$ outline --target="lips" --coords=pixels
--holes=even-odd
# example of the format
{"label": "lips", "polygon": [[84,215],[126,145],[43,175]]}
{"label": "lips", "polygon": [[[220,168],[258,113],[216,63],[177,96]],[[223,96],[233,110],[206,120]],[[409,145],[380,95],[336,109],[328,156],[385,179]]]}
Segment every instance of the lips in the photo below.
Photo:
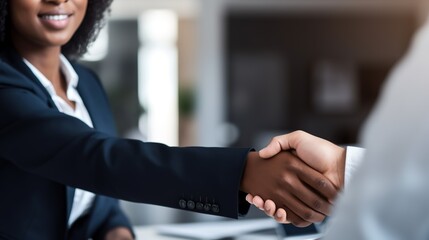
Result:
{"label": "lips", "polygon": [[54,30],[61,30],[67,27],[69,23],[70,18],[73,14],[59,13],[46,13],[44,14],[39,14],[38,16],[41,20],[42,23],[48,28]]}

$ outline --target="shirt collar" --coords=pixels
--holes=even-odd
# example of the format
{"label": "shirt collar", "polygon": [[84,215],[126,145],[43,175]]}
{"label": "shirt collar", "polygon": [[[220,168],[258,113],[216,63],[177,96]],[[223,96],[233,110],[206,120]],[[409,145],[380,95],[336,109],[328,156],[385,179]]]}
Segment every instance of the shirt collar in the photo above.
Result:
{"label": "shirt collar", "polygon": [[60,55],[61,67],[61,69],[64,75],[66,80],[71,87],[75,88],[77,87],[79,78],[78,75],[74,69],[71,64],[64,55]]}

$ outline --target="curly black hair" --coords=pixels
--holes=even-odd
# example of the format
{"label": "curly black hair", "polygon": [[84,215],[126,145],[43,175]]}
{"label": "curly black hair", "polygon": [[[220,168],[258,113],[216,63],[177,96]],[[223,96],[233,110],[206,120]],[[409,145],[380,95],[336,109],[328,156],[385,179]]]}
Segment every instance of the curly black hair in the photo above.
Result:
{"label": "curly black hair", "polygon": [[[110,12],[110,6],[113,0],[88,0],[88,4],[86,13],[82,23],[76,32],[68,43],[62,47],[62,53],[66,56],[72,58],[77,58],[83,55],[87,51],[89,44],[93,42],[96,38],[100,30],[105,24],[105,18],[106,12]],[[10,26],[10,22],[8,14],[8,2],[12,0],[0,0],[0,46],[6,46],[10,44],[10,39],[8,34]]]}

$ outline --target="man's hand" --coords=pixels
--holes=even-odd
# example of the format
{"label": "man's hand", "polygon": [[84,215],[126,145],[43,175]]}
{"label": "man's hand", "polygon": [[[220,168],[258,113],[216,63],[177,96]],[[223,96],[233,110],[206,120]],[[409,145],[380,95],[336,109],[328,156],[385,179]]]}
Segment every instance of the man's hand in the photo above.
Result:
{"label": "man's hand", "polygon": [[[283,151],[290,151],[311,167],[325,176],[338,190],[342,188],[344,184],[345,158],[345,149],[338,146],[326,140],[314,136],[302,131],[296,131],[291,133],[273,138],[270,144],[259,152],[261,158],[269,158]],[[277,205],[279,208],[276,213],[276,203],[262,196],[249,194],[246,198],[248,202],[265,211],[267,215],[274,217],[277,221],[287,223],[290,217],[290,212],[286,209],[281,209],[281,206]],[[328,183],[321,181],[315,189],[318,190]],[[333,204],[334,198],[328,197],[327,200]]]}
{"label": "man's hand", "polygon": [[[241,190],[250,194],[260,196],[264,199],[271,199],[275,205],[287,211],[289,220],[295,225],[300,226],[307,226],[314,222],[321,222],[330,211],[331,205],[327,199],[333,199],[337,193],[337,187],[328,179],[319,172],[310,167],[294,155],[289,152],[281,152],[277,154],[269,160],[262,159],[257,152],[250,152],[248,157],[241,185]],[[318,188],[318,192],[313,190]]]}
{"label": "man's hand", "polygon": [[118,228],[114,228],[107,232],[105,239],[106,240],[132,240],[134,239],[132,234],[130,230],[128,228],[122,227],[116,227]]}
{"label": "man's hand", "polygon": [[334,144],[324,139],[312,135],[303,131],[297,131],[273,138],[269,145],[267,146],[259,152],[260,157],[267,159],[277,154],[282,151],[291,151],[302,160],[310,166],[324,175],[339,189],[343,187],[344,183],[345,159],[345,149]]}

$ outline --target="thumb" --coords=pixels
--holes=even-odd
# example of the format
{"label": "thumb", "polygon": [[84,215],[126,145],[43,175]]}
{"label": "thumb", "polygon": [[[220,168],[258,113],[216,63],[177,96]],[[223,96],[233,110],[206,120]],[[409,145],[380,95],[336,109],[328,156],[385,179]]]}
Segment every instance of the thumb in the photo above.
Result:
{"label": "thumb", "polygon": [[275,138],[273,138],[270,143],[266,147],[259,151],[259,155],[260,157],[265,159],[270,158],[274,156],[282,151],[282,147],[280,142]]}

